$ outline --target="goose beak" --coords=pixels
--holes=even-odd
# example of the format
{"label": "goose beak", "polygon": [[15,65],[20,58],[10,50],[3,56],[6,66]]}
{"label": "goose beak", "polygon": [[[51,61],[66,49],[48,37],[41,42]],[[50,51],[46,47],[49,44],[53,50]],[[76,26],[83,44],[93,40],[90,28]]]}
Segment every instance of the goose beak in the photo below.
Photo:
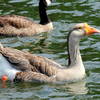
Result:
{"label": "goose beak", "polygon": [[86,32],[86,35],[91,35],[95,33],[100,33],[100,30],[97,29],[90,26],[86,23],[85,23],[84,27]]}

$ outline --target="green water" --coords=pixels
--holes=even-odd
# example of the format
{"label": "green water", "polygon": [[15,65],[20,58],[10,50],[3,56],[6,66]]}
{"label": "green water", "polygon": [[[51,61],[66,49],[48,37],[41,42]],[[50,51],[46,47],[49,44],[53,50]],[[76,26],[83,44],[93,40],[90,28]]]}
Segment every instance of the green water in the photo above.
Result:
{"label": "green water", "polygon": [[[99,29],[100,29],[100,0],[55,0],[57,1],[53,2],[51,6],[49,6],[48,10],[48,14],[50,18],[53,22],[54,28],[54,30],[48,33],[45,33],[41,34],[31,37],[22,37],[24,38],[18,37],[14,37],[10,38],[6,37],[0,37],[0,42],[5,46],[7,46],[22,50],[31,52],[31,53],[47,57],[54,60],[64,66],[67,66],[67,46],[66,42],[67,42],[68,29],[73,25],[77,23],[84,22],[86,22],[95,27]],[[15,83],[13,84],[9,82],[7,82],[7,87],[2,89],[2,85],[0,81],[0,100],[100,100],[100,34],[95,34],[95,35],[88,37],[86,37],[81,41],[80,46],[82,56],[86,70],[87,75],[85,79],[81,81],[75,83],[67,84],[68,83],[62,84],[45,84],[25,83]],[[39,22],[38,7],[38,1],[36,0],[0,0],[0,15],[10,14],[14,14],[26,16],[38,22]]]}

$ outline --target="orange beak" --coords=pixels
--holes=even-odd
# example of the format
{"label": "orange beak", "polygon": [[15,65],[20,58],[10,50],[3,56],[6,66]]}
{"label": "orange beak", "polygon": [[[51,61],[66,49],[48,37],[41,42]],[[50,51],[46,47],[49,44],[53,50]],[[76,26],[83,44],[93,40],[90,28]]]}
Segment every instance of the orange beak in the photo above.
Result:
{"label": "orange beak", "polygon": [[85,27],[86,35],[91,35],[95,33],[100,33],[100,30],[97,29],[89,26],[86,22],[84,26]]}

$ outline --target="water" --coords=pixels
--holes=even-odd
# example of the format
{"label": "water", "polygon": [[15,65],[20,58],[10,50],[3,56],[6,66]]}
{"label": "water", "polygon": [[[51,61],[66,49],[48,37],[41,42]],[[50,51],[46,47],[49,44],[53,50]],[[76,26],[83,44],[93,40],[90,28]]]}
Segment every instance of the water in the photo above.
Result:
{"label": "water", "polygon": [[[10,38],[6,37],[0,37],[0,41],[4,46],[8,46],[11,47],[25,51],[28,51],[35,54],[47,57],[54,60],[64,66],[68,65],[67,64],[67,49],[66,40],[67,42],[68,29],[73,25],[77,23],[84,22],[86,22],[95,27],[99,29],[100,29],[100,0],[55,0],[57,1],[53,2],[51,6],[49,6],[48,10],[48,14],[50,18],[53,22],[55,28],[52,32],[46,33],[45,33],[31,37],[22,37],[24,38],[18,37],[14,37]],[[81,81],[75,83],[67,84],[68,83],[60,84],[48,84],[22,83],[18,83],[12,84],[9,82],[7,82],[7,87],[2,89],[2,85],[0,81],[0,100],[99,100],[100,98],[100,34],[95,34],[95,35],[88,37],[86,37],[81,41],[80,46],[82,56],[86,70],[87,75],[85,79]],[[30,18],[39,22],[38,9],[38,1],[36,0],[0,0],[0,15],[10,14],[14,14],[26,16]]]}

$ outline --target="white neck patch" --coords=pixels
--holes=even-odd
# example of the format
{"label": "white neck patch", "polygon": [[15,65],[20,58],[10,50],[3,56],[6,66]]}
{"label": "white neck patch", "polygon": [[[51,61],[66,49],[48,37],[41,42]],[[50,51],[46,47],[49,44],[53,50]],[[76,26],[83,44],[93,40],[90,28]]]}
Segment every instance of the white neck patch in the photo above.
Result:
{"label": "white neck patch", "polygon": [[48,6],[49,4],[50,6],[51,2],[50,0],[46,0]]}

